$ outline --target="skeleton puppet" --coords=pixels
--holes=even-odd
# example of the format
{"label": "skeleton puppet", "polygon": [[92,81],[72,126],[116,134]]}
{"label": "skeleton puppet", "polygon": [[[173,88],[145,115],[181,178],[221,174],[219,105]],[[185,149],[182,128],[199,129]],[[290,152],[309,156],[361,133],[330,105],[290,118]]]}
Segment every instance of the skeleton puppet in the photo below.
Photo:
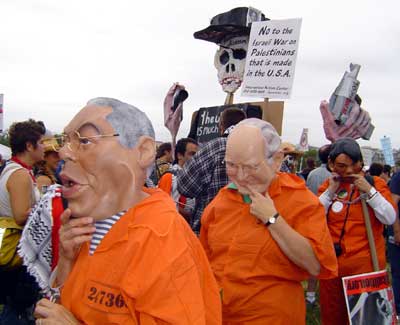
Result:
{"label": "skeleton puppet", "polygon": [[248,7],[239,7],[220,14],[212,18],[210,26],[200,31],[194,33],[194,38],[216,43],[220,46],[215,55],[214,60],[214,64],[218,72],[218,80],[222,87],[223,91],[229,94],[233,94],[241,85],[243,78],[250,30],[252,22],[268,20],[262,12],[254,8]]}
{"label": "skeleton puppet", "polygon": [[[220,46],[214,57],[214,65],[218,71],[218,80],[224,92],[228,93],[226,104],[232,104],[234,92],[241,86],[243,79],[250,30],[252,22],[269,20],[262,12],[254,8],[248,7],[239,7],[220,14],[212,18],[210,26],[193,34],[195,38],[215,43]],[[164,112],[165,126],[170,130],[173,140],[175,139],[181,119],[182,104],[176,111],[172,110],[172,104],[173,98],[177,91],[185,87],[176,83],[171,88],[167,94],[164,103]],[[195,130],[190,130],[190,136],[196,139]]]}

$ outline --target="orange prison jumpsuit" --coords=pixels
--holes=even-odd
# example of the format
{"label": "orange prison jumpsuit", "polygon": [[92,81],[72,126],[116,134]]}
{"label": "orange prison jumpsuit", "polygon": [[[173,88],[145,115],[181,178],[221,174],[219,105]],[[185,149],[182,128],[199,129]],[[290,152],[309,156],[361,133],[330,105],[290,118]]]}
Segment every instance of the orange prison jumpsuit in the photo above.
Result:
{"label": "orange prison jumpsuit", "polygon": [[166,192],[166,193],[171,195],[172,189],[172,185],[173,179],[172,181],[173,174],[171,173],[165,173],[160,179],[158,184],[158,188],[159,188]]}
{"label": "orange prison jumpsuit", "polygon": [[221,324],[221,307],[219,290],[202,246],[185,221],[176,211],[174,203],[167,194],[157,189],[142,189],[151,195],[130,209],[113,226],[100,243],[93,255],[89,255],[89,246],[86,242],[82,247],[73,268],[66,281],[61,293],[61,302],[81,323],[98,325],[105,324]]}
{"label": "orange prison jumpsuit", "polygon": [[[365,273],[373,271],[372,263],[365,224],[363,215],[361,201],[355,203],[350,205],[344,235],[341,241],[341,245],[343,253],[338,257],[338,277],[333,279],[320,281],[320,295],[321,317],[323,325],[331,324],[334,325],[348,323],[348,319],[346,306],[341,277],[352,275]],[[367,204],[370,216],[380,269],[386,269],[385,244],[383,233],[383,224],[376,218],[373,209]],[[338,243],[346,215],[347,205],[343,204],[342,210],[336,213],[330,208],[327,215],[328,226],[334,243]],[[396,208],[392,201],[390,190],[384,181],[379,177],[374,177],[375,189]],[[351,185],[342,183],[336,193],[344,189],[347,195],[343,200],[350,200]],[[329,185],[329,180],[327,180],[319,187],[319,195],[325,191]],[[360,193],[356,187],[354,187],[354,193],[352,197],[352,201],[359,197]]]}
{"label": "orange prison jumpsuit", "polygon": [[[205,210],[202,219],[200,239],[206,251],[218,283],[222,289],[223,311],[223,324],[275,324],[305,324],[305,311],[304,292],[300,281],[310,278],[310,274],[289,260],[272,237],[267,227],[258,221],[256,217],[250,214],[250,206],[239,193],[228,187],[223,188]],[[337,264],[332,242],[326,222],[324,210],[317,197],[306,188],[304,181],[292,174],[279,173],[270,186],[268,191],[281,217],[296,231],[308,239],[321,266],[321,279],[337,276]]]}

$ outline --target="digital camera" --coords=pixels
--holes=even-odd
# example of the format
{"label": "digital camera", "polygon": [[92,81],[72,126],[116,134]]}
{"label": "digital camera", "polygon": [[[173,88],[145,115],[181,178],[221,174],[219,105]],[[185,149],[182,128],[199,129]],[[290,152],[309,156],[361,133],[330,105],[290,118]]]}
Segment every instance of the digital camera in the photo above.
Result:
{"label": "digital camera", "polygon": [[334,248],[336,256],[338,257],[343,253],[340,243],[334,243]]}

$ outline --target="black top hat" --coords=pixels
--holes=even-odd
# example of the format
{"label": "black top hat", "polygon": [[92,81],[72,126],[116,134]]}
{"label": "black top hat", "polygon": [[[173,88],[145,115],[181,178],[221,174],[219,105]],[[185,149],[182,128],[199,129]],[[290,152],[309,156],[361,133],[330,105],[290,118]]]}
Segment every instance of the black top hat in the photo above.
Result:
{"label": "black top hat", "polygon": [[211,19],[210,26],[194,33],[194,38],[212,42],[219,44],[226,39],[236,36],[250,35],[251,23],[255,21],[262,21],[269,20],[262,12],[254,8],[248,7],[238,7],[226,12],[219,14]]}

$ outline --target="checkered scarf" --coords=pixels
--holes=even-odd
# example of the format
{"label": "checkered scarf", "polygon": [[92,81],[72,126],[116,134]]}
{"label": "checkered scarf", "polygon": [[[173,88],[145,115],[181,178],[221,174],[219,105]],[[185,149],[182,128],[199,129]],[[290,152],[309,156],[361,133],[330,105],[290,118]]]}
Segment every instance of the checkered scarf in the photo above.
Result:
{"label": "checkered scarf", "polygon": [[52,209],[52,201],[55,196],[60,196],[61,192],[56,190],[60,188],[60,185],[51,185],[41,199],[32,210],[25,226],[18,247],[18,253],[21,257],[25,266],[27,266],[28,271],[36,280],[41,288],[45,293],[49,291],[49,280],[51,272],[52,256],[52,228],[53,224]]}

